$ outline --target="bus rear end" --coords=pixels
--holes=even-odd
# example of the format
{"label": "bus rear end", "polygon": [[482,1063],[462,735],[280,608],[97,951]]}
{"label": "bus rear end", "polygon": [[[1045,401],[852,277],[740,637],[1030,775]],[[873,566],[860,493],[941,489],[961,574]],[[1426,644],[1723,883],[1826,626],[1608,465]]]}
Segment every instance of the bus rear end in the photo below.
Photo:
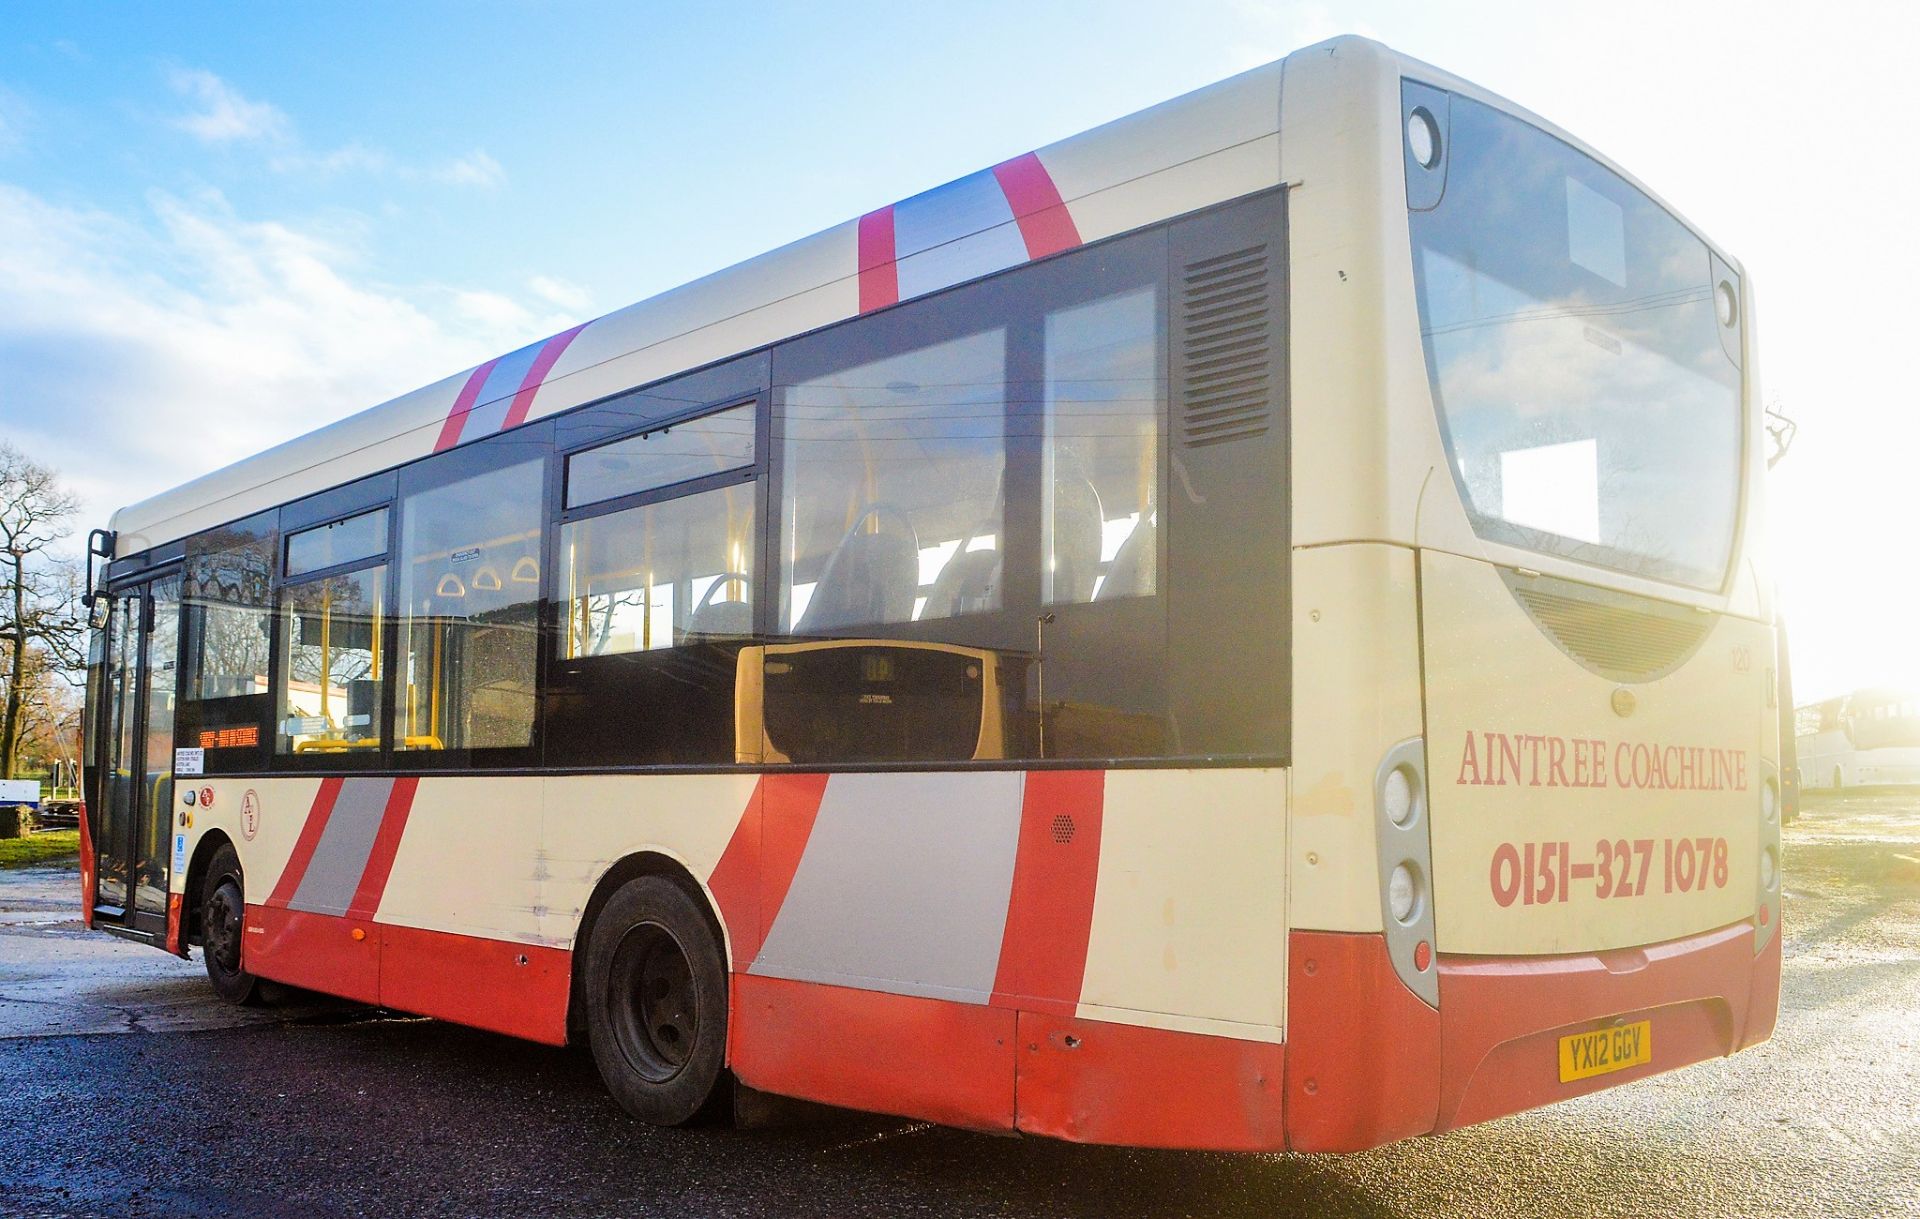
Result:
{"label": "bus rear end", "polygon": [[[1758,525],[1757,422],[1741,271],[1640,187],[1554,130],[1457,80],[1386,54],[1356,93],[1383,156],[1378,323],[1358,322],[1345,371],[1296,330],[1296,477],[1313,512],[1310,463],[1343,425],[1376,453],[1378,479],[1324,511],[1329,539],[1295,555],[1301,685],[1294,801],[1296,889],[1310,895],[1334,850],[1375,848],[1351,870],[1365,891],[1354,907],[1297,902],[1290,986],[1289,1135],[1299,1149],[1350,1149],[1501,1116],[1739,1050],[1770,1036],[1778,1003],[1780,751],[1776,646],[1767,595],[1750,558]],[[1339,612],[1377,603],[1375,627],[1353,632],[1344,675],[1309,648]],[[1337,765],[1316,747],[1315,706],[1340,710],[1354,739]],[[1313,383],[1357,386],[1339,424],[1314,418]],[[1327,830],[1328,788],[1337,780],[1368,829]],[[1315,238],[1303,190],[1294,235],[1296,259]],[[1332,580],[1337,552],[1357,576]],[[1313,166],[1288,170],[1312,186]]]}

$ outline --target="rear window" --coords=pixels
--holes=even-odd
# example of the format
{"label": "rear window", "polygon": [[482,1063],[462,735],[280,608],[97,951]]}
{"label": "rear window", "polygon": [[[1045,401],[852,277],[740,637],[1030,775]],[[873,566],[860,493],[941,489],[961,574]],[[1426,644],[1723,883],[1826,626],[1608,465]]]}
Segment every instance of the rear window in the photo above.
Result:
{"label": "rear window", "polygon": [[[1457,485],[1481,537],[1702,589],[1718,588],[1724,581],[1737,520],[1742,452],[1738,279],[1688,227],[1610,170],[1552,135],[1477,102],[1408,83],[1410,229],[1425,355]],[[1438,152],[1424,153],[1437,133]]]}

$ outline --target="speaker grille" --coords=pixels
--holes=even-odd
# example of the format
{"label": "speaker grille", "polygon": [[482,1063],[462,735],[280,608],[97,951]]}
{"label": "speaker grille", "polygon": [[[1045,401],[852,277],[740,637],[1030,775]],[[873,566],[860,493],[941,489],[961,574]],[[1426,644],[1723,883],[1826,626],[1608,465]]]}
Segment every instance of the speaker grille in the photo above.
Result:
{"label": "speaker grille", "polygon": [[1181,439],[1188,448],[1210,445],[1261,435],[1269,429],[1272,412],[1270,261],[1268,244],[1263,243],[1186,264],[1181,285]]}
{"label": "speaker grille", "polygon": [[1600,675],[1619,681],[1650,681],[1673,671],[1700,647],[1718,618],[1701,614],[1688,607],[1674,606],[1543,577],[1525,577],[1502,571],[1510,590],[1535,623],[1566,653]]}

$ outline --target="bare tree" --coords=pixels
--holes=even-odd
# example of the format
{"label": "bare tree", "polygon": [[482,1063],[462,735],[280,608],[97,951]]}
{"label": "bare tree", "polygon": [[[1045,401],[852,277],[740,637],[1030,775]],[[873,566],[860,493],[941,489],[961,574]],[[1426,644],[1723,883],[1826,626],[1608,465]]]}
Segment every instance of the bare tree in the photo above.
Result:
{"label": "bare tree", "polygon": [[14,778],[23,736],[31,718],[36,675],[51,670],[72,674],[82,669],[85,624],[78,602],[80,590],[72,565],[55,557],[49,549],[72,532],[67,522],[78,512],[78,499],[61,484],[55,471],[34,461],[10,445],[0,441],[0,674],[5,680],[4,700],[0,700],[0,778]]}
{"label": "bare tree", "polygon": [[16,768],[24,773],[51,772],[57,762],[77,760],[81,751],[81,727],[84,701],[81,690],[73,684],[70,674],[51,669],[40,652],[31,652],[29,656],[29,678],[20,713],[21,728],[16,753]]}

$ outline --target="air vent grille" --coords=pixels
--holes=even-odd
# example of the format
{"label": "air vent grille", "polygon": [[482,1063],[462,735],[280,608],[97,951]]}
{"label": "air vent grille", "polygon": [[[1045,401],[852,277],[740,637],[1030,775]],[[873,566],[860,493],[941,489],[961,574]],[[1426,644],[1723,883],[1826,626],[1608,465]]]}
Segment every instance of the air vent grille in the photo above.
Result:
{"label": "air vent grille", "polygon": [[1258,436],[1269,430],[1272,411],[1270,261],[1268,244],[1260,244],[1193,262],[1185,267],[1181,287],[1182,334],[1181,435],[1185,446],[1198,447]]}
{"label": "air vent grille", "polygon": [[1538,587],[1539,580],[1509,579],[1509,587],[1524,609],[1562,650],[1600,675],[1619,681],[1648,681],[1670,673],[1699,648],[1717,619],[1683,607],[1647,602],[1644,608],[1623,604],[1598,590],[1568,594],[1579,586],[1554,580],[1560,588]]}

